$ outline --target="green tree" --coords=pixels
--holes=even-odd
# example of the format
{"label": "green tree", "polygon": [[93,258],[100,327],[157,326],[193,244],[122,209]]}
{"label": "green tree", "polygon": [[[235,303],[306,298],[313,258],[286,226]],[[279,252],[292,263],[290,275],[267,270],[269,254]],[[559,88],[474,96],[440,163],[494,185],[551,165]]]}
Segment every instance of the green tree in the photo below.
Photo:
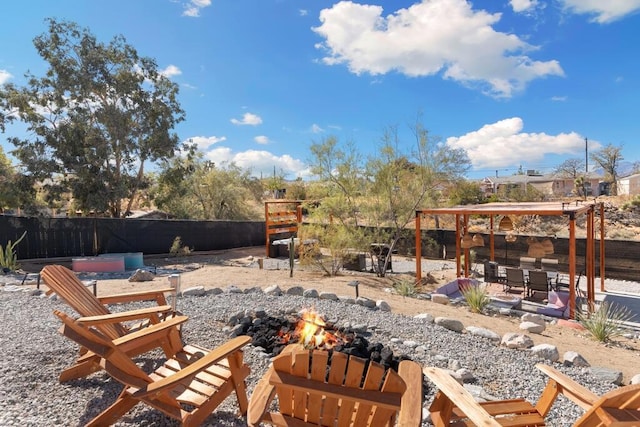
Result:
{"label": "green tree", "polygon": [[617,195],[618,189],[618,181],[619,177],[618,172],[620,162],[624,159],[622,153],[622,146],[615,146],[611,144],[608,144],[596,152],[591,153],[590,158],[603,169],[606,182],[610,183],[610,187],[611,195]]}
{"label": "green tree", "polygon": [[[413,137],[412,142],[403,141],[396,126],[387,127],[383,133],[377,155],[371,157],[363,164],[363,157],[350,142],[342,146],[334,136],[312,145],[311,171],[321,180],[322,186],[314,185],[314,193],[323,191],[325,195],[316,206],[310,208],[312,220],[325,223],[329,227],[340,228],[338,233],[319,234],[322,246],[328,247],[337,246],[325,240],[334,235],[339,237],[340,247],[338,254],[342,256],[346,247],[355,249],[368,250],[364,243],[386,243],[391,254],[402,237],[408,224],[415,220],[415,212],[419,207],[436,206],[441,198],[440,189],[461,178],[469,167],[469,159],[463,150],[451,149],[436,138],[432,138],[419,120],[410,127]],[[389,258],[387,255],[378,271],[384,277]],[[361,225],[369,226],[369,236],[363,236]]]}
{"label": "green tree", "polygon": [[586,193],[586,187],[587,183],[586,178],[585,163],[583,160],[577,158],[567,159],[555,168],[555,174],[563,178],[573,179],[574,185],[574,193],[579,196],[584,197]]}
{"label": "green tree", "polygon": [[474,181],[463,180],[459,180],[452,185],[449,194],[449,200],[452,205],[462,205],[486,203],[486,198],[479,183]]}
{"label": "green tree", "polygon": [[180,218],[212,220],[216,219],[239,220],[256,219],[260,217],[258,211],[252,207],[251,201],[260,202],[259,198],[261,185],[258,179],[252,177],[249,171],[242,169],[233,163],[217,165],[210,161],[202,160],[200,155],[195,157],[177,158],[169,160],[157,179],[157,185],[151,193],[157,207]]}
{"label": "green tree", "polygon": [[33,39],[39,55],[50,65],[43,78],[26,73],[28,84],[22,88],[9,84],[0,89],[0,109],[6,112],[2,119],[9,122],[19,120],[26,124],[30,137],[23,139],[15,137],[9,139],[17,149],[13,153],[27,170],[33,182],[43,182],[48,200],[59,199],[65,193],[71,193],[75,204],[82,210],[107,211],[112,217],[119,217],[129,211],[138,191],[148,185],[144,173],[147,163],[174,156],[178,144],[178,136],[170,131],[185,117],[177,100],[178,86],[160,73],[154,59],[139,56],[136,50],[121,36],[117,36],[108,44],[101,43],[88,31],[71,22],[48,19],[48,32]]}

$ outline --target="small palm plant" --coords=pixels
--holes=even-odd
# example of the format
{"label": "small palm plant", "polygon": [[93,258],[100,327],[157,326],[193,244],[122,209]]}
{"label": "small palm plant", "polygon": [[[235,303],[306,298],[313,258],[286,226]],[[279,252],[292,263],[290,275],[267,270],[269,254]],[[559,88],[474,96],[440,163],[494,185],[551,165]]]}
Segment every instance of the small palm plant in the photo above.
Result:
{"label": "small palm plant", "polygon": [[393,288],[397,294],[405,297],[409,297],[414,296],[417,292],[417,287],[415,282],[411,280],[405,279],[394,280]]}
{"label": "small palm plant", "polygon": [[462,292],[462,294],[466,301],[472,312],[477,313],[482,313],[486,307],[490,302],[490,298],[484,286],[478,286],[473,285],[465,288]]}
{"label": "small palm plant", "polygon": [[15,248],[23,239],[26,235],[26,230],[19,239],[12,243],[10,239],[5,246],[0,245],[0,266],[4,272],[7,272],[16,270],[20,267],[17,261],[17,256]]}
{"label": "small palm plant", "polygon": [[604,302],[597,311],[590,313],[578,313],[577,318],[584,328],[591,334],[593,338],[600,342],[608,342],[613,338],[622,334],[622,326],[624,322],[628,322],[634,318],[634,314],[626,307],[612,303]]}

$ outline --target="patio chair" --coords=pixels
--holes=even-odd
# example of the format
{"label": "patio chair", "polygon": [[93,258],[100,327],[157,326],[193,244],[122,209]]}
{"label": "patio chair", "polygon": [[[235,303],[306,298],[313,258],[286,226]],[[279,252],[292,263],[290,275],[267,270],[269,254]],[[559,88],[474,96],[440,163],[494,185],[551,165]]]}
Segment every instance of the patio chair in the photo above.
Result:
{"label": "patio chair", "polygon": [[510,292],[512,288],[522,289],[522,291],[525,291],[525,281],[523,269],[507,267],[505,270],[506,272],[506,278],[504,284],[504,288],[506,292]]}
{"label": "patio chair", "polygon": [[546,271],[536,270],[530,270],[527,285],[527,293],[529,297],[533,297],[536,292],[540,292],[544,293],[548,295],[550,288],[550,280]]}
{"label": "patio chair", "polygon": [[423,373],[437,386],[438,391],[430,408],[432,422],[435,427],[443,427],[451,425],[469,425],[495,427],[506,425],[535,427],[545,425],[545,419],[558,395],[563,395],[584,409],[586,413],[573,424],[574,427],[601,426],[640,426],[640,385],[627,386],[610,392],[600,397],[562,373],[547,365],[539,364],[535,366],[547,375],[549,379],[537,403],[533,405],[524,399],[513,399],[478,403],[466,389],[442,369],[431,367],[424,368]]}
{"label": "patio chair", "polygon": [[[422,377],[420,364],[407,360],[401,361],[397,373],[374,362],[368,364],[366,360],[334,351],[329,362],[329,352],[322,350],[304,350],[300,345],[296,344],[284,349],[282,353],[274,359],[272,365],[257,385],[250,399],[247,421],[249,426],[257,426],[262,422],[277,426],[394,426],[396,421],[398,426],[420,426],[422,417]],[[269,410],[276,395],[278,399],[278,410]]]}
{"label": "patio chair", "polygon": [[559,263],[558,259],[542,258],[541,259],[541,269],[545,271],[557,272]]}
{"label": "patio chair", "polygon": [[[88,426],[112,425],[138,403],[144,403],[187,426],[198,426],[231,394],[235,392],[240,412],[246,414],[248,403],[245,380],[251,370],[243,363],[242,347],[251,342],[251,337],[243,336],[233,338],[215,349],[210,350],[194,345],[181,345],[178,326],[187,320],[187,316],[176,316],[163,322],[113,340],[101,333],[97,328],[88,326],[83,318],[75,320],[56,309],[55,313],[63,323],[61,333],[102,358],[101,365],[110,376],[124,386],[116,401],[88,423]],[[178,351],[151,373],[146,373],[126,352],[131,347],[139,347],[138,341],[148,342],[158,348],[163,341],[172,341]]]}
{"label": "patio chair", "polygon": [[[49,290],[47,294],[54,292],[81,316],[91,319],[91,325],[97,327],[108,339],[115,339],[126,335],[143,327],[156,323],[173,314],[171,306],[166,304],[165,293],[173,291],[175,297],[176,290],[171,288],[107,296],[98,298],[85,286],[71,270],[59,265],[46,265],[41,272],[41,276]],[[75,364],[62,372],[59,378],[61,382],[83,377],[101,369],[99,357],[81,348],[79,357]],[[146,308],[115,313],[111,313],[105,304],[114,304],[148,300],[154,301],[159,305]],[[172,356],[176,352],[167,342],[162,346],[167,356]],[[147,345],[139,348],[129,350],[129,354],[140,354],[149,350]],[[128,324],[132,321],[137,321],[132,325]]]}

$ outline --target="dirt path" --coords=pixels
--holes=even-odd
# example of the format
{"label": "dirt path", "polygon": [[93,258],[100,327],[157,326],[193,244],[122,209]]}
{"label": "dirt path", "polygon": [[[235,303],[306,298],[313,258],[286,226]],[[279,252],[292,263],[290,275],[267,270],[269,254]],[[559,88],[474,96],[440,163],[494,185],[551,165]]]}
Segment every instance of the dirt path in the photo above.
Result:
{"label": "dirt path", "polygon": [[[162,259],[144,260],[148,264],[153,263],[164,268],[176,268],[184,271],[181,275],[182,289],[197,286],[226,288],[231,284],[243,289],[257,286],[262,288],[276,284],[283,290],[293,286],[302,286],[306,289],[314,288],[319,291],[333,292],[338,295],[355,295],[354,288],[347,285],[350,281],[359,280],[359,295],[375,300],[383,299],[388,302],[394,312],[410,316],[426,312],[436,316],[444,316],[459,319],[466,326],[484,327],[502,335],[508,332],[519,332],[519,319],[503,316],[490,316],[472,313],[466,308],[449,306],[392,294],[386,291],[391,285],[390,278],[379,278],[372,274],[346,272],[343,276],[329,278],[315,272],[295,270],[293,278],[289,277],[289,271],[252,268],[246,267],[253,261],[264,256],[264,248],[257,247],[231,250],[189,257],[176,264],[176,260]],[[635,375],[640,373],[640,342],[619,337],[615,343],[605,345],[588,338],[584,333],[571,328],[548,324],[542,335],[528,334],[536,344],[547,343],[557,346],[561,356],[567,351],[577,351],[593,366],[603,366],[622,371],[625,384]],[[167,276],[157,276],[153,281],[134,283],[124,280],[100,280],[98,286],[99,295],[138,290],[168,287]],[[455,272],[444,270],[432,273],[439,283],[445,283],[455,277]]]}

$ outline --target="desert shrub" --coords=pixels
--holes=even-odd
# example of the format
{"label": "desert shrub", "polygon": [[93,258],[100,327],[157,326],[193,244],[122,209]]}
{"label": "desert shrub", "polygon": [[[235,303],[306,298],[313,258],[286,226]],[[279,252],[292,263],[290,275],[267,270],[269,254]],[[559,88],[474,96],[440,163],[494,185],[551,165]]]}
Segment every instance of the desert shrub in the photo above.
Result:
{"label": "desert shrub", "polygon": [[173,242],[169,251],[170,254],[175,257],[189,255],[192,251],[192,249],[187,246],[183,244],[180,236],[176,236]]}
{"label": "desert shrub", "polygon": [[486,307],[490,302],[490,298],[484,286],[467,286],[462,292],[464,298],[466,302],[470,308],[472,312],[478,313],[482,313]]}
{"label": "desert shrub", "polygon": [[605,301],[596,312],[590,313],[577,313],[577,319],[591,335],[595,339],[600,342],[607,342],[617,336],[621,335],[623,323],[631,320],[635,316],[627,307],[618,305],[614,303],[610,304]]}
{"label": "desert shrub", "polygon": [[[310,224],[304,224],[298,229],[298,234],[302,242],[317,242],[315,243],[306,243],[307,249],[302,244],[299,258],[302,265],[310,266],[323,271],[326,275],[333,276],[337,275],[343,267],[345,259],[356,249],[362,247],[363,236],[363,232],[360,228],[334,224],[330,225]],[[326,252],[322,253],[321,248]]]}
{"label": "desert shrub", "polygon": [[17,241],[13,242],[10,239],[5,246],[0,245],[0,267],[5,271],[11,271],[16,270],[20,267],[17,261],[17,256],[15,248],[23,239],[26,235],[26,230]]}
{"label": "desert shrub", "polygon": [[408,279],[394,279],[392,287],[397,294],[406,297],[414,296],[417,292],[417,287],[415,281]]}

